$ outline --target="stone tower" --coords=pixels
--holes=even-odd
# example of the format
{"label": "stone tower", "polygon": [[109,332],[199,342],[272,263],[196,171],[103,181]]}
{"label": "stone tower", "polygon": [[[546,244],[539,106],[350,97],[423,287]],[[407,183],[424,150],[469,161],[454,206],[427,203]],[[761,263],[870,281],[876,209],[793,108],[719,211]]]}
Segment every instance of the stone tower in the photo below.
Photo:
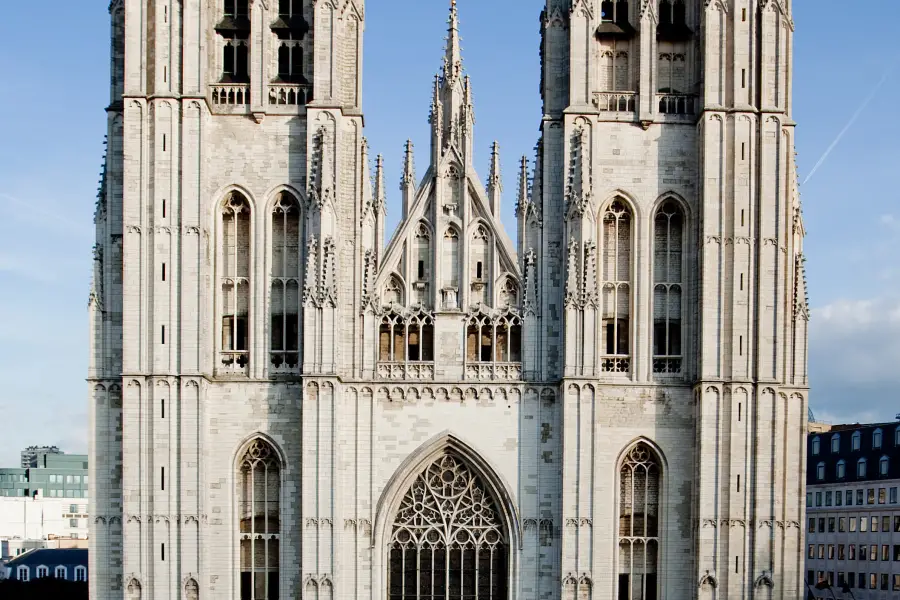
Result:
{"label": "stone tower", "polygon": [[806,299],[790,105],[791,7],[783,2],[672,0],[549,0],[541,16],[543,120],[533,171],[524,157],[517,170],[518,253],[499,221],[503,191],[498,143],[485,182],[475,173],[475,107],[460,48],[460,8],[451,0],[444,58],[432,84],[428,164],[417,178],[413,144],[406,144],[400,190],[403,219],[390,240],[385,239],[386,177],[380,155],[371,160],[361,127],[363,0],[114,0],[111,5],[113,50],[108,146],[98,202],[94,280],[91,292],[91,594],[99,600],[413,598],[457,596],[547,600],[671,600],[701,598],[797,598],[802,575],[803,436],[806,412]]}

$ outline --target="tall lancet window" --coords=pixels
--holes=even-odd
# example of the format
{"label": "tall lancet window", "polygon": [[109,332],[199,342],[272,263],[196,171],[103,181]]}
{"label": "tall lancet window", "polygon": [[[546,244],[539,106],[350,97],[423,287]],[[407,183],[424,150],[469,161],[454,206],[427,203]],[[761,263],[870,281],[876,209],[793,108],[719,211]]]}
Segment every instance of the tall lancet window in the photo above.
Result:
{"label": "tall lancet window", "polygon": [[260,438],[251,442],[238,463],[239,502],[240,578],[241,600],[279,600],[280,498],[281,488],[281,462],[275,449],[267,442]]}
{"label": "tall lancet window", "polygon": [[661,477],[661,464],[655,453],[647,444],[640,443],[628,452],[621,466],[619,476],[619,531],[618,600],[654,600],[658,598],[659,524],[659,501]]}
{"label": "tall lancet window", "polygon": [[221,235],[222,239],[219,276],[221,288],[221,366],[227,370],[243,371],[249,363],[249,321],[251,270],[250,249],[251,209],[248,200],[238,192],[232,192],[226,199],[222,206],[221,219]]}
{"label": "tall lancet window", "polygon": [[682,320],[684,215],[680,205],[673,200],[667,200],[660,207],[654,220],[654,303],[653,364],[654,372],[660,374],[676,374],[682,372]]}
{"label": "tall lancet window", "polygon": [[424,307],[428,302],[430,288],[429,284],[432,270],[431,243],[431,237],[429,229],[424,223],[420,223],[416,230],[413,246],[413,259],[412,263],[413,275],[410,279],[413,283],[414,303]]}
{"label": "tall lancet window", "polygon": [[456,456],[445,452],[418,476],[404,498],[394,522],[389,550],[388,594],[390,600],[413,600],[446,598],[465,599],[505,600],[508,595],[508,535],[503,525],[497,503],[479,476]]}
{"label": "tall lancet window", "polygon": [[603,281],[602,285],[603,303],[602,338],[603,350],[602,371],[610,373],[630,373],[631,333],[631,321],[632,235],[633,223],[632,212],[623,200],[617,198],[605,210],[602,217],[602,263]]}
{"label": "tall lancet window", "polygon": [[251,26],[249,15],[249,0],[222,0],[223,13],[222,18],[216,26],[216,31],[222,39],[222,76],[221,81],[225,83],[248,83],[250,79],[249,72],[249,41]]}
{"label": "tall lancet window", "polygon": [[299,202],[289,193],[282,193],[273,208],[271,216],[270,321],[270,363],[275,370],[295,370],[299,362],[299,322],[301,267],[301,219]]}

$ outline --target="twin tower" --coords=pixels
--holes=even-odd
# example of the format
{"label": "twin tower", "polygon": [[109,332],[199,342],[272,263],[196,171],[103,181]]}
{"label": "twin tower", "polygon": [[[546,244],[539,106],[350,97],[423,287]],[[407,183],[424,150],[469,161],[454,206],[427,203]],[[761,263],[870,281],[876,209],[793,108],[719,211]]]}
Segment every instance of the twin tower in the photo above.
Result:
{"label": "twin tower", "polygon": [[[792,0],[548,0],[540,15],[543,115],[536,155],[518,168],[515,243],[500,225],[501,181],[497,146],[485,181],[474,171],[472,84],[462,68],[456,0],[451,5],[445,55],[434,83],[427,160],[407,145],[402,181],[402,220],[391,240],[385,239],[385,174],[363,138],[362,86],[364,0],[113,0],[108,144],[96,214],[95,268],[89,306],[91,325],[91,597],[97,600],[590,600],[797,599],[803,592],[805,433],[807,409],[807,306],[791,102]],[[388,1],[371,10],[399,10]]]}

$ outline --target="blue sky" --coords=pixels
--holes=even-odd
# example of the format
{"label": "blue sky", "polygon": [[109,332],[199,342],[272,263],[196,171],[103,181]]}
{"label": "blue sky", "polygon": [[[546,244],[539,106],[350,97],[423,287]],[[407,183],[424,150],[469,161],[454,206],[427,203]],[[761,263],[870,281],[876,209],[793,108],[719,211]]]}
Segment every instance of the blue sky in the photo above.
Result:
{"label": "blue sky", "polygon": [[[0,70],[5,82],[0,100],[0,383],[0,465],[17,464],[19,448],[32,444],[56,444],[71,452],[87,450],[87,297],[91,272],[92,220],[106,124],[104,108],[108,103],[108,12],[104,0],[46,0],[42,9],[55,18],[43,20],[37,35],[31,3],[9,2],[0,25]],[[811,339],[812,406],[820,418],[836,421],[891,420],[900,409],[900,207],[895,177],[900,169],[900,120],[894,119],[900,88],[895,24],[900,18],[900,3],[878,0],[879,10],[861,27],[837,27],[833,15],[845,13],[845,1],[794,2],[795,38],[794,112],[801,179],[805,177],[886,72],[885,84],[814,177],[802,188],[807,229],[806,251],[813,317]],[[474,83],[479,172],[486,177],[491,141],[500,141],[504,168],[504,222],[514,235],[515,165],[522,153],[532,157],[540,117],[538,40],[541,0],[459,0],[465,66]],[[425,166],[431,81],[439,66],[446,26],[446,0],[370,0],[367,12],[364,101],[371,152],[385,154],[390,199],[389,232],[397,221],[402,148],[407,136],[417,145],[420,175]]]}

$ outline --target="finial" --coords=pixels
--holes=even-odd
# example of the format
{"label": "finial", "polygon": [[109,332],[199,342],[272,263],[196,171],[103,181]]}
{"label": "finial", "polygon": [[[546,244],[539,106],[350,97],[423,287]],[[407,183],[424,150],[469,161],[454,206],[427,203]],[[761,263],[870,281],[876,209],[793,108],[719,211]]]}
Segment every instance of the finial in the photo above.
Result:
{"label": "finial", "polygon": [[501,185],[501,173],[500,162],[499,143],[495,140],[492,145],[491,162],[490,171],[489,186],[492,187]]}
{"label": "finial", "polygon": [[448,33],[444,69],[444,77],[446,84],[454,81],[461,71],[461,56],[459,34],[458,12],[456,2],[456,0],[451,0],[450,11],[448,22]]}
{"label": "finial", "polygon": [[379,208],[383,210],[385,206],[386,198],[384,175],[384,171],[383,156],[379,153],[376,157],[375,189],[376,203]]}
{"label": "finial", "polygon": [[411,140],[407,140],[405,147],[404,163],[403,182],[403,186],[410,186],[415,184],[414,148]]}
{"label": "finial", "polygon": [[528,161],[527,157],[523,155],[520,162],[520,168],[518,186],[518,194],[516,210],[517,215],[522,214],[522,211],[528,202]]}

